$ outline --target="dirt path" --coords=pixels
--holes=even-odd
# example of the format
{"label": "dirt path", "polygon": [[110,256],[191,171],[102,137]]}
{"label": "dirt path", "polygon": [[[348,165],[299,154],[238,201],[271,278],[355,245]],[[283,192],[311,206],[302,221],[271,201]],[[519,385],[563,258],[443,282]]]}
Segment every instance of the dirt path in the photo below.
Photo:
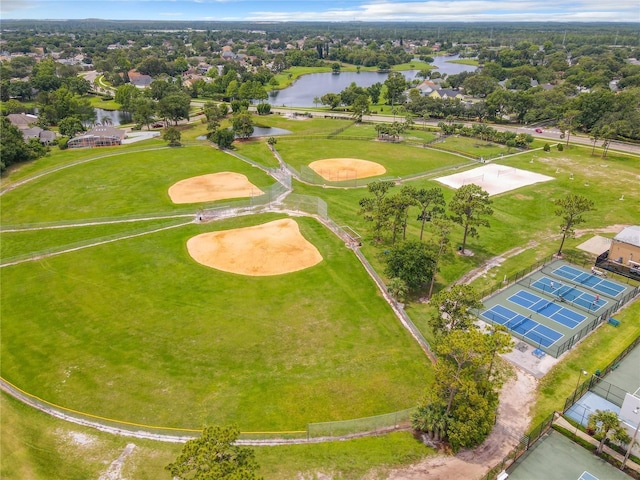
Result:
{"label": "dirt path", "polygon": [[468,284],[486,273],[491,269],[499,266],[506,260],[538,245],[536,241],[530,240],[526,246],[516,247],[508,251],[501,255],[493,257],[485,261],[483,264],[464,275],[458,280],[454,284]]}
{"label": "dirt path", "polygon": [[533,376],[518,370],[517,377],[506,384],[501,394],[497,425],[484,443],[472,450],[464,450],[453,456],[441,454],[426,459],[409,467],[390,471],[387,479],[392,480],[422,480],[426,478],[430,480],[468,480],[479,479],[491,468],[498,464],[518,442],[520,437],[524,434],[531,420],[530,409],[535,401],[536,381]]}
{"label": "dirt path", "polygon": [[136,444],[128,443],[121,455],[115,460],[111,463],[109,467],[104,473],[100,475],[99,480],[119,480],[123,479],[121,474],[124,463],[126,459],[133,451]]}

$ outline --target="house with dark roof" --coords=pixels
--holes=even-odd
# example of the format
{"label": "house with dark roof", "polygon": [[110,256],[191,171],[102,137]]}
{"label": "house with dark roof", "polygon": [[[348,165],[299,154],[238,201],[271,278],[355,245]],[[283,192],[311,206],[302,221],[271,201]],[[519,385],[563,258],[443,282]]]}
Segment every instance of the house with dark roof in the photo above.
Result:
{"label": "house with dark roof", "polygon": [[31,125],[38,120],[38,116],[22,113],[18,114],[9,114],[7,117],[12,125],[16,126],[22,134],[25,142],[27,142],[32,138],[37,139],[43,144],[48,145],[56,140],[56,133],[52,131],[46,130],[36,126]]}
{"label": "house with dark roof", "polygon": [[443,88],[432,91],[429,95],[430,97],[435,98],[443,99],[443,100],[456,98],[460,99],[464,98],[463,94],[459,91],[450,89],[441,89]]}
{"label": "house with dark roof", "polygon": [[45,145],[49,145],[56,140],[56,133],[52,131],[46,130],[39,127],[30,127],[32,128],[23,129],[22,132],[25,142],[27,142],[31,139],[37,139],[41,143]]}
{"label": "house with dark roof", "polygon": [[149,87],[153,80],[151,76],[140,73],[134,70],[130,70],[127,74],[129,78],[130,83],[139,88],[145,88]]}

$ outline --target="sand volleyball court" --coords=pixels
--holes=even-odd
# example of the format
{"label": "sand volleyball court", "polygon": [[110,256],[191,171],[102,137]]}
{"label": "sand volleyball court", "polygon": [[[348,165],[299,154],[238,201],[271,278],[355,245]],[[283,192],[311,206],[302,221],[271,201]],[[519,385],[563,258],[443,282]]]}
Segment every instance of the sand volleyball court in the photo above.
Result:
{"label": "sand volleyball court", "polygon": [[291,219],[282,219],[255,226],[223,231],[206,233],[193,237],[187,241],[188,252],[197,262],[209,267],[231,273],[254,276],[263,276],[278,275],[297,271],[311,267],[321,262],[323,258],[315,246],[304,238],[300,232],[297,222]]}
{"label": "sand volleyball court", "polygon": [[381,165],[377,163],[365,160],[350,158],[332,158],[312,162],[309,167],[327,181],[343,181],[354,180],[376,176],[386,173],[386,169]]}
{"label": "sand volleyball court", "polygon": [[474,184],[479,186],[490,195],[495,195],[533,184],[554,180],[554,178],[549,176],[500,164],[492,163],[459,173],[437,178],[435,180],[452,188],[456,189],[468,184]]}
{"label": "sand volleyball court", "polygon": [[177,204],[206,202],[225,199],[240,198],[262,195],[264,192],[250,182],[245,175],[233,172],[219,172],[221,173],[210,174],[188,178],[180,181],[171,186],[168,192],[172,201]]}

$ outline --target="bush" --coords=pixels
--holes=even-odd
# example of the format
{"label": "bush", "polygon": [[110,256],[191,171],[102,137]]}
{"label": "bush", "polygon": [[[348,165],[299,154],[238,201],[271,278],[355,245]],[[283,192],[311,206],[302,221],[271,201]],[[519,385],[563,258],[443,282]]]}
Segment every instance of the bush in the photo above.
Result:
{"label": "bush", "polygon": [[258,104],[256,108],[259,115],[267,115],[271,113],[271,105],[268,103],[260,103],[262,104]]}
{"label": "bush", "polygon": [[65,150],[68,148],[68,144],[69,138],[67,137],[60,137],[57,141],[58,146],[60,150]]}
{"label": "bush", "polygon": [[543,145],[543,149],[545,152],[549,152],[550,150],[550,145],[547,143],[545,143],[544,147]]}
{"label": "bush", "polygon": [[557,146],[557,150],[559,151],[563,151],[564,149],[564,148],[563,144],[559,143]]}

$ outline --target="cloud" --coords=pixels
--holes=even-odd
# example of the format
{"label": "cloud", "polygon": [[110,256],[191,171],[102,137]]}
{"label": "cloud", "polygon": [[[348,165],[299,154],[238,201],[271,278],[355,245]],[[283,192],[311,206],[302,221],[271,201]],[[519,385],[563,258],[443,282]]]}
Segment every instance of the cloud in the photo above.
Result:
{"label": "cloud", "polygon": [[[281,21],[303,21],[311,19],[319,21],[443,21],[469,22],[476,21],[511,21],[515,22],[530,21],[628,21],[640,18],[637,13],[637,6],[627,0],[613,0],[603,4],[602,0],[553,1],[549,0],[534,1],[530,0],[435,0],[414,2],[410,1],[369,1],[353,4],[346,8],[335,8],[319,9],[315,11],[266,11],[252,12],[245,17],[246,20]],[[307,5],[317,6],[322,4],[309,2]]]}
{"label": "cloud", "polygon": [[2,0],[0,3],[0,12],[4,13],[11,12],[26,10],[30,10],[38,8],[40,2],[28,0]]}

